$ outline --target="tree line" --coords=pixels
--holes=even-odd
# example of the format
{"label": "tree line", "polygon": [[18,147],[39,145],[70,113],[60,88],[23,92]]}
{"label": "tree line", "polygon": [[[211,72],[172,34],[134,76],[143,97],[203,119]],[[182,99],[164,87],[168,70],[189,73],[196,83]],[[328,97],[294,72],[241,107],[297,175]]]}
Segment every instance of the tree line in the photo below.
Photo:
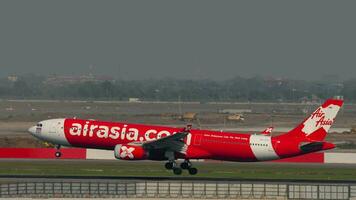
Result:
{"label": "tree line", "polygon": [[261,77],[244,78],[240,77],[222,81],[206,80],[161,79],[137,80],[97,81],[55,84],[46,84],[46,77],[29,75],[19,77],[17,81],[10,81],[5,78],[0,79],[0,98],[35,99],[71,99],[94,100],[128,100],[128,98],[139,98],[140,100],[155,101],[198,101],[202,102],[215,101],[274,101],[295,102],[317,98],[323,99],[338,95],[342,96],[349,101],[356,101],[356,79],[339,82],[330,80],[322,81],[310,81],[279,79],[268,79]]}

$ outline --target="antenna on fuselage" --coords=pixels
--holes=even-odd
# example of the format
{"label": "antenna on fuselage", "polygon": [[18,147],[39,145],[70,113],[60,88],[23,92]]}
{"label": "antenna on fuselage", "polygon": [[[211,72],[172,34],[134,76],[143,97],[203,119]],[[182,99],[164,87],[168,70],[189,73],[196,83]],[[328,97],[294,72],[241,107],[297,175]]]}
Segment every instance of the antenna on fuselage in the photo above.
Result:
{"label": "antenna on fuselage", "polygon": [[[271,126],[269,127],[274,127],[273,113],[273,111],[271,115],[270,114],[271,120]],[[270,135],[272,138],[273,134],[273,131],[271,131]]]}
{"label": "antenna on fuselage", "polygon": [[185,132],[190,132],[190,131],[192,128],[192,124],[187,124],[185,128],[184,129]]}
{"label": "antenna on fuselage", "polygon": [[203,129],[201,127],[201,124],[199,118],[197,117],[196,119],[199,129]]}

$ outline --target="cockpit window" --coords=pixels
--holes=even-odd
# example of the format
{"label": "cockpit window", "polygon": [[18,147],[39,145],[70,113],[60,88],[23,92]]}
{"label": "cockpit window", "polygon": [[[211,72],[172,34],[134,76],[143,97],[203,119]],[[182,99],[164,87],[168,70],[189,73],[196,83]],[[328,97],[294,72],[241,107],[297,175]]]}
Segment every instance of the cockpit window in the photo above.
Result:
{"label": "cockpit window", "polygon": [[42,125],[43,124],[39,123],[38,122],[37,127],[42,127]]}

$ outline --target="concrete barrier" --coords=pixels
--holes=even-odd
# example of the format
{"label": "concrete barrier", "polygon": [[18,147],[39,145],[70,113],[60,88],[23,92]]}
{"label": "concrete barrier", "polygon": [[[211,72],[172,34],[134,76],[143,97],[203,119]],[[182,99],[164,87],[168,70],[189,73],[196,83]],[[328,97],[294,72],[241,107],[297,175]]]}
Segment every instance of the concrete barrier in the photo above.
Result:
{"label": "concrete barrier", "polygon": [[103,150],[91,149],[87,149],[86,152],[86,159],[100,159],[111,160],[115,159],[114,154],[115,153],[111,150]]}
{"label": "concrete barrier", "polygon": [[120,198],[164,199],[168,198],[175,199],[274,199],[351,199],[356,197],[356,187],[355,183],[342,183],[290,182],[283,181],[279,182],[249,181],[212,181],[196,180],[192,181],[170,180],[132,180],[116,179],[108,181],[97,180],[77,179],[71,180],[70,179],[61,181],[45,180],[38,181],[34,180],[27,181],[11,180],[11,183],[0,182],[0,198],[18,198],[22,197],[43,198],[50,198],[54,197],[61,198]]}
{"label": "concrete barrier", "polygon": [[325,153],[325,163],[337,163],[352,164],[356,163],[356,153]]}
{"label": "concrete barrier", "polygon": [[[55,151],[57,151],[53,148],[0,148],[0,158],[12,158],[27,159],[25,158],[32,159],[56,159],[55,155]],[[63,148],[61,150],[63,159],[86,159],[86,149],[76,148]]]}

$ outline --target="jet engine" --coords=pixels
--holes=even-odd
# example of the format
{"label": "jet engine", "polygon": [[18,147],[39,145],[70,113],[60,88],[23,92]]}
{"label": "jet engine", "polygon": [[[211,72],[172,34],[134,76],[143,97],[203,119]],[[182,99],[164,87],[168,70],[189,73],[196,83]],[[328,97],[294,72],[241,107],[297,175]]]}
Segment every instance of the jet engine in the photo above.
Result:
{"label": "jet engine", "polygon": [[148,156],[148,152],[147,152],[140,146],[124,145],[118,144],[120,145],[116,145],[114,151],[115,158],[122,160],[143,160],[147,158]]}

